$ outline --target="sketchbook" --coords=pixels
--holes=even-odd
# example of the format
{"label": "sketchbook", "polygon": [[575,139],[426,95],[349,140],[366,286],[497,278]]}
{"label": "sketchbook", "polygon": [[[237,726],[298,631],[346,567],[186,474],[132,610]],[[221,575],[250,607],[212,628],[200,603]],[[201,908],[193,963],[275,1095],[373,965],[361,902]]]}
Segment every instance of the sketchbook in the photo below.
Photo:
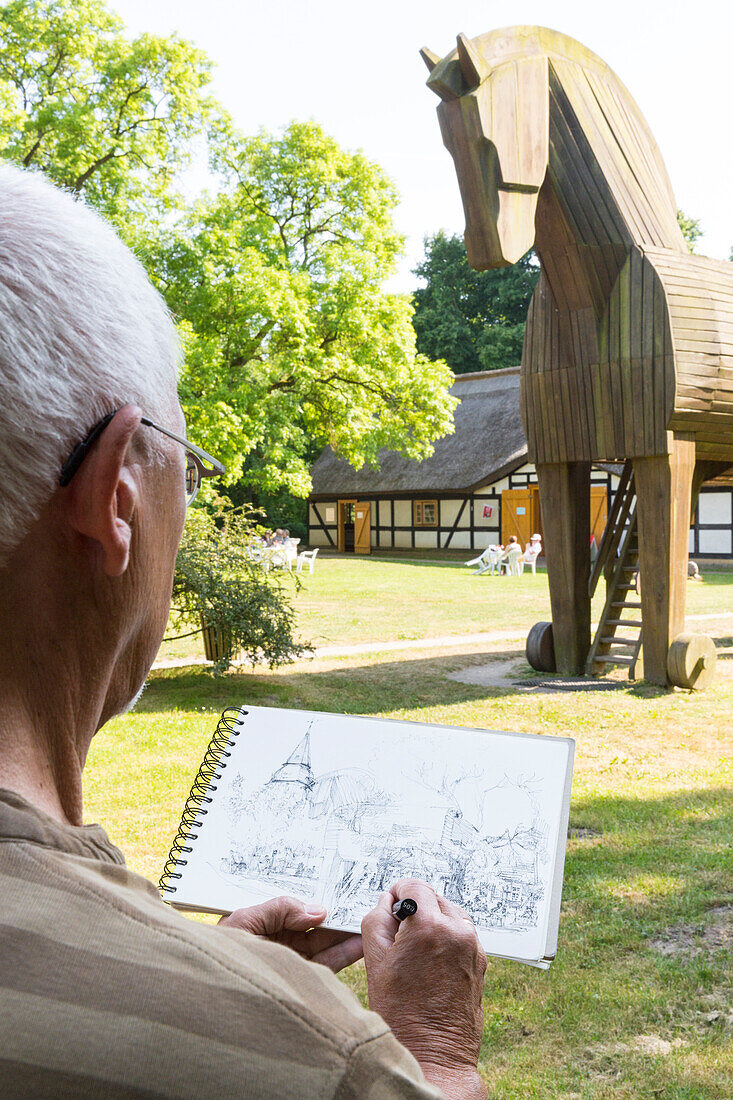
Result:
{"label": "sketchbook", "polygon": [[486,953],[547,967],[556,950],[570,797],[574,744],[572,739],[244,705],[241,709],[225,711],[198,772],[160,883],[163,897],[178,909],[226,913],[285,893],[328,908],[327,927],[355,931],[382,891],[402,877],[418,877],[470,913]]}

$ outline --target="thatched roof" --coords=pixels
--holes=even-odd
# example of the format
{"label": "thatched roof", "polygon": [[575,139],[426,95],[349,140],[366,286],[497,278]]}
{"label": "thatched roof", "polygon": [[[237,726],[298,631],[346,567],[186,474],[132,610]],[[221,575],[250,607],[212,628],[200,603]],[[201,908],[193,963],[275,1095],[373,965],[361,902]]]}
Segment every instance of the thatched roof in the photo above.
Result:
{"label": "thatched roof", "polygon": [[503,477],[527,460],[527,445],[521,422],[519,400],[519,367],[509,369],[458,375],[450,391],[460,402],[455,411],[455,433],[436,441],[434,455],[421,461],[410,460],[394,452],[384,450],[379,453],[379,467],[365,466],[357,470],[327,447],[312,468],[312,498],[319,499],[385,493],[416,493],[467,492]]}

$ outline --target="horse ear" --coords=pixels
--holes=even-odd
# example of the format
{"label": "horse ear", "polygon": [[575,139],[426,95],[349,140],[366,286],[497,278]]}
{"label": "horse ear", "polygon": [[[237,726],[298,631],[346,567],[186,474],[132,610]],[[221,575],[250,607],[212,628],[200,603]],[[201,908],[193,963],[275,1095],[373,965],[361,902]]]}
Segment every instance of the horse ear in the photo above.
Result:
{"label": "horse ear", "polygon": [[432,51],[426,47],[424,47],[420,50],[420,54],[427,67],[429,72],[431,73],[440,60],[440,57]]}
{"label": "horse ear", "polygon": [[457,37],[458,58],[462,75],[468,89],[475,89],[489,74],[490,68],[482,56],[462,32]]}

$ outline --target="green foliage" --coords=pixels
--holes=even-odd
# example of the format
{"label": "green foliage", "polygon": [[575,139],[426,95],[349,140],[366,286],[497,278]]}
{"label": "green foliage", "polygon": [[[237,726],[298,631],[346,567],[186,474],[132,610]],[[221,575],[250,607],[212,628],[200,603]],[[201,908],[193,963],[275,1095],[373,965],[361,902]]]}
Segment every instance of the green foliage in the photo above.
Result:
{"label": "green foliage", "polygon": [[165,38],[144,34],[130,41],[122,33],[122,23],[101,0],[12,0],[0,9],[0,157],[26,166],[38,168],[110,217],[129,240],[135,225],[166,209],[172,200],[172,175],[188,160],[191,143],[215,111],[215,104],[204,92],[210,78],[210,65],[204,54],[175,35]]}
{"label": "green foliage", "polygon": [[183,622],[199,619],[225,637],[230,653],[214,665],[216,672],[229,668],[231,656],[239,650],[252,664],[265,662],[271,667],[291,662],[310,647],[294,641],[294,612],[285,594],[283,578],[273,570],[266,572],[252,557],[249,551],[256,539],[253,518],[246,508],[226,508],[220,504],[211,511],[199,506],[190,510],[177,558],[173,591],[173,606]]}
{"label": "green foliage", "polygon": [[[303,498],[309,492],[312,454],[328,442],[358,467],[386,446],[418,459],[431,453],[433,440],[451,430],[454,403],[446,391],[451,379],[448,369],[417,354],[409,298],[384,292],[384,281],[393,273],[402,242],[392,223],[397,194],[380,169],[361,154],[344,151],[314,123],[293,124],[280,136],[241,137],[207,91],[211,66],[205,55],[175,35],[124,37],[121,22],[101,0],[12,0],[0,9],[0,157],[42,171],[108,216],[145,262],[177,316],[186,354],[180,394],[192,435],[226,462],[231,484],[241,478],[269,495],[284,490]],[[218,190],[181,215],[175,177],[199,144],[210,152]]]}
{"label": "green foliage", "polygon": [[214,165],[222,176],[222,190],[195,207],[186,223],[161,240],[157,266],[162,273],[162,288],[174,312],[181,317],[187,355],[180,396],[194,435],[224,458],[233,481],[241,476],[268,494],[283,488],[300,497],[310,489],[309,465],[314,444],[330,444],[358,468],[386,446],[418,459],[432,453],[432,441],[452,429],[453,400],[446,391],[452,379],[446,366],[417,355],[409,298],[384,292],[383,283],[393,273],[402,242],[391,221],[397,195],[380,169],[359,153],[346,152],[315,123],[293,123],[279,136],[240,137],[222,124],[215,144]]}
{"label": "green foliage", "polygon": [[512,267],[478,273],[469,266],[462,238],[439,232],[425,241],[425,258],[413,272],[427,284],[414,292],[415,313],[414,320],[418,350],[425,356],[444,359],[456,374],[515,366],[521,362],[524,327],[530,300],[539,275],[539,267],[531,252]]}
{"label": "green foliage", "polygon": [[686,242],[689,252],[694,253],[697,240],[702,236],[702,232],[699,219],[695,219],[687,216],[683,211],[678,209],[677,212],[677,220],[679,227]]}

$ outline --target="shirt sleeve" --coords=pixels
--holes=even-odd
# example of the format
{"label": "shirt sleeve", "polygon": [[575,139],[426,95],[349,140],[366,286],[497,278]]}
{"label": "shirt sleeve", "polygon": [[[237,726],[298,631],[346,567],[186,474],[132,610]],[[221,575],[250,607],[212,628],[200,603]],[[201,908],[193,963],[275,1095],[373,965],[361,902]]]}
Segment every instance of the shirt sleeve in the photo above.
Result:
{"label": "shirt sleeve", "polygon": [[344,1073],[334,1094],[334,1100],[440,1100],[444,1100],[444,1093],[426,1081],[416,1060],[397,1040],[391,1032],[387,1031],[358,1045],[351,1053]]}

